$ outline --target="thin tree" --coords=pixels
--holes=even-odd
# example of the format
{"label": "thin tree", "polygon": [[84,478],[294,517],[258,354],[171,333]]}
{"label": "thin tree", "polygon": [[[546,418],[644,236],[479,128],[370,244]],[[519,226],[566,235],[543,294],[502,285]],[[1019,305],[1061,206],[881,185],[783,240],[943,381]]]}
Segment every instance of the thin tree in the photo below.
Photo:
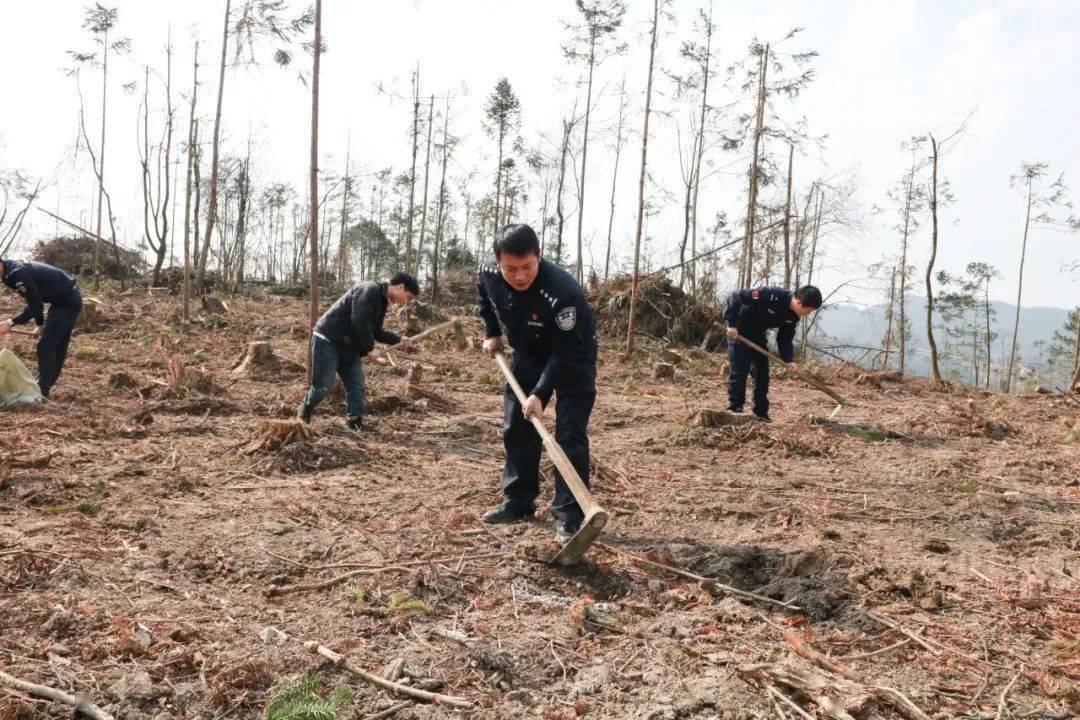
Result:
{"label": "thin tree", "polygon": [[932,150],[931,159],[930,209],[931,219],[931,249],[925,276],[926,295],[926,323],[927,339],[930,350],[931,366],[934,380],[939,383],[943,381],[940,370],[938,359],[938,350],[933,331],[933,318],[934,300],[933,289],[931,281],[933,268],[936,259],[938,242],[938,176],[939,144],[931,132],[929,136]]}
{"label": "thin tree", "polygon": [[[436,215],[436,222],[434,248],[432,255],[432,302],[438,301],[439,285],[440,254],[443,238],[445,215],[445,207],[447,202],[446,174],[451,150],[456,142],[456,138],[452,138],[449,134],[450,96],[447,94],[443,120],[442,144],[440,144],[441,154],[441,166]],[[462,248],[467,248],[467,244],[463,244]]]}
{"label": "thin tree", "polygon": [[[151,150],[149,135],[150,69],[148,65],[144,69],[143,118],[142,128],[143,142],[140,157],[142,177],[144,234],[148,244],[156,255],[150,286],[159,286],[160,274],[167,252],[170,226],[168,216],[171,188],[169,171],[174,121],[171,88],[172,46],[171,35],[166,47],[167,61],[165,83],[166,107],[166,120],[165,139],[156,146],[158,175],[156,184],[152,181],[150,172]],[[162,170],[164,166],[164,180],[162,183]]]}
{"label": "thin tree", "polygon": [[489,136],[497,137],[497,164],[495,182],[493,228],[493,236],[497,234],[500,215],[500,204],[504,166],[504,146],[508,135],[513,132],[520,115],[520,102],[513,90],[508,79],[504,77],[499,79],[485,107],[485,129]]}
{"label": "thin tree", "polygon": [[[319,95],[320,73],[320,61],[323,50],[322,35],[322,0],[315,0],[314,37],[312,48],[313,60],[311,82],[311,132],[310,155],[310,215],[309,238],[310,245],[309,336],[313,331],[319,315],[318,210],[319,205],[318,188]],[[308,380],[311,380],[313,369],[310,354],[308,354]]]}
{"label": "thin tree", "polygon": [[[218,214],[219,170],[222,112],[225,89],[225,80],[230,34],[236,34],[236,59],[243,59],[246,50],[248,63],[254,62],[254,49],[256,38],[269,37],[282,42],[289,42],[294,35],[310,24],[311,18],[307,15],[291,22],[284,21],[279,14],[286,8],[286,0],[244,0],[239,7],[239,15],[234,23],[232,16],[232,0],[226,0],[222,26],[222,36],[218,78],[218,86],[211,151],[211,172],[209,182],[206,224],[201,250],[197,263],[196,291],[200,294],[204,293],[207,258]],[[281,66],[289,64],[291,56],[288,50],[279,47],[274,53],[274,61]]]}
{"label": "thin tree", "polygon": [[625,140],[625,115],[628,104],[628,96],[626,92],[626,80],[624,74],[619,91],[619,113],[615,133],[614,145],[612,149],[614,154],[611,187],[609,215],[603,280],[608,281],[611,259],[613,225],[616,207],[616,191],[620,158]]}
{"label": "thin tree", "polygon": [[[1022,188],[1026,196],[1025,207],[1025,220],[1022,241],[1017,283],[1017,297],[1013,333],[1004,386],[1006,394],[1010,391],[1016,356],[1023,284],[1023,276],[1029,232],[1032,225],[1061,225],[1051,215],[1052,211],[1060,207],[1069,207],[1066,197],[1066,189],[1062,175],[1046,186],[1042,186],[1041,182],[1048,174],[1048,165],[1042,162],[1032,163],[1023,162],[1018,173],[1010,178],[1010,187]],[[1074,230],[1078,227],[1072,222],[1064,226]],[[1033,209],[1039,211],[1035,216],[1031,215]]]}
{"label": "thin tree", "polygon": [[68,52],[76,62],[93,65],[100,63],[102,71],[101,112],[101,128],[100,141],[95,172],[98,182],[98,189],[93,269],[94,275],[94,290],[100,289],[101,260],[102,216],[106,193],[104,183],[105,171],[107,115],[108,97],[108,65],[110,53],[121,54],[130,52],[130,38],[122,38],[110,41],[110,35],[119,20],[118,8],[105,7],[99,2],[85,9],[83,28],[89,31],[98,50],[90,53]]}
{"label": "thin tree", "polygon": [[418,148],[420,97],[419,64],[418,63],[412,77],[413,103],[411,166],[409,178],[409,192],[407,216],[407,227],[405,247],[405,266],[411,269],[413,260],[413,229],[415,210],[416,167]]}
{"label": "thin tree", "polygon": [[791,256],[790,235],[792,196],[793,168],[794,144],[789,144],[789,157],[787,177],[787,187],[783,228],[784,234],[784,288],[791,288]]}
{"label": "thin tree", "polygon": [[639,189],[637,223],[635,233],[634,268],[632,280],[625,353],[627,357],[632,356],[634,348],[634,326],[640,268],[641,248],[645,208],[645,183],[647,171],[647,154],[654,68],[661,7],[668,0],[655,0],[651,28],[650,49],[643,122],[641,164],[639,178]]}
{"label": "thin tree", "polygon": [[556,264],[562,264],[563,244],[563,234],[565,222],[565,212],[563,200],[567,162],[569,153],[570,139],[573,128],[577,121],[576,116],[576,105],[570,116],[562,119],[562,136],[560,150],[559,173],[556,191],[556,243],[555,260]]}
{"label": "thin tree", "polygon": [[573,61],[585,62],[587,73],[580,179],[578,183],[577,242],[576,276],[580,285],[583,281],[583,226],[589,132],[592,104],[594,69],[611,54],[621,52],[624,46],[608,44],[621,25],[626,9],[624,0],[575,0],[575,5],[581,17],[580,23],[566,26],[574,33],[570,43],[563,48],[566,57]]}
{"label": "thin tree", "polygon": [[418,273],[420,265],[422,264],[427,224],[428,196],[434,116],[434,94],[429,99],[429,112],[427,126],[426,159],[425,158],[420,231],[415,262],[412,270]]}

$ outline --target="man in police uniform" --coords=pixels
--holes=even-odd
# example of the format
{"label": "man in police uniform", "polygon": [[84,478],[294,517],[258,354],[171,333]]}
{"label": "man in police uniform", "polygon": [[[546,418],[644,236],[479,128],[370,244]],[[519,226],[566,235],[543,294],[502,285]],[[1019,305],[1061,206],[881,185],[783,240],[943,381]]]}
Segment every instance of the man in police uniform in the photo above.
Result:
{"label": "man in police uniform", "polygon": [[767,347],[766,329],[777,328],[776,341],[778,353],[793,374],[796,370],[793,348],[794,334],[800,318],[808,315],[822,305],[822,295],[818,288],[808,285],[793,292],[779,287],[770,286],[734,291],[726,300],[724,314],[729,340],[729,378],[728,382],[729,410],[742,413],[745,400],[747,374],[754,375],[753,414],[768,422],[769,358],[735,339],[740,335],[762,347]]}
{"label": "man in police uniform", "polygon": [[[15,325],[27,323],[32,319],[37,324],[33,334],[37,337],[38,383],[43,397],[48,397],[62,370],[67,354],[71,335],[82,307],[82,298],[75,279],[60,269],[44,263],[0,258],[0,282],[18,293],[26,303],[26,308],[19,315],[0,323],[0,335],[5,334]],[[51,305],[46,318],[44,310],[45,303]]]}
{"label": "man in police uniform", "polygon": [[[503,349],[501,324],[505,327],[509,345],[515,350],[511,363],[512,372],[529,397],[522,407],[512,389],[504,383],[504,444],[506,456],[503,478],[504,502],[483,515],[484,523],[508,523],[523,520],[535,512],[542,441],[527,417],[533,414],[541,417],[553,393],[557,395],[555,437],[582,479],[588,485],[590,470],[587,424],[594,404],[597,350],[595,317],[578,283],[563,269],[540,257],[539,241],[533,229],[525,224],[506,225],[494,244],[494,261],[483,265],[478,274],[478,309],[486,324],[486,338],[482,349],[490,357]],[[560,522],[556,538],[565,544],[578,530],[584,515],[561,475],[556,471],[555,493],[551,511]]]}
{"label": "man in police uniform", "polygon": [[342,295],[316,322],[311,341],[312,365],[312,383],[303,403],[298,409],[297,416],[304,423],[310,422],[314,409],[331,390],[335,373],[341,378],[346,396],[347,425],[351,430],[370,431],[372,427],[364,423],[363,416],[365,408],[365,378],[361,360],[372,351],[377,341],[393,346],[402,340],[398,334],[384,328],[385,315],[389,303],[404,305],[420,292],[417,280],[409,273],[399,272],[387,281],[363,281]]}

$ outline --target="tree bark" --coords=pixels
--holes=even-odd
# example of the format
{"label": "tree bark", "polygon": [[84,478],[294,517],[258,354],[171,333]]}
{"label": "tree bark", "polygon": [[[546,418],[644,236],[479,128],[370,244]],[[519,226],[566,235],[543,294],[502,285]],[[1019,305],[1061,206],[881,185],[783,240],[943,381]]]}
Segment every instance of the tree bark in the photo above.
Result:
{"label": "tree bark", "polygon": [[887,370],[893,338],[894,310],[896,295],[896,268],[894,267],[891,272],[891,276],[889,296],[888,321],[885,342],[884,354],[882,368]]}
{"label": "tree bark", "polygon": [[413,76],[413,92],[414,96],[413,109],[412,154],[408,206],[405,263],[407,269],[411,268],[413,259],[413,227],[415,207],[416,163],[418,153],[419,113],[420,102],[419,95],[419,64]]}
{"label": "tree bark", "polygon": [[1006,393],[1010,393],[1017,346],[1017,339],[1021,306],[1023,275],[1026,253],[1026,247],[1030,225],[1031,209],[1033,205],[1033,179],[1028,177],[1028,194],[1024,229],[1019,267],[1016,308],[1012,341],[1004,388]]}
{"label": "tree bark", "polygon": [[1080,392],[1080,305],[1078,305],[1075,311],[1076,324],[1077,325],[1074,354],[1074,369],[1070,384],[1070,392]]}
{"label": "tree bark", "polygon": [[556,263],[560,264],[562,260],[563,240],[563,232],[565,221],[565,216],[563,204],[563,193],[565,181],[566,161],[568,152],[570,131],[573,125],[573,119],[563,119],[563,134],[560,159],[560,170],[556,196],[557,231],[556,254]]}
{"label": "tree bark", "polygon": [[587,86],[587,93],[583,132],[582,157],[580,181],[578,185],[577,234],[577,257],[576,264],[577,278],[579,285],[583,285],[583,221],[586,175],[588,138],[591,110],[591,100],[595,62],[595,50],[596,38],[593,34],[590,39],[589,64],[589,70]]}
{"label": "tree bark", "polygon": [[429,102],[429,112],[426,151],[426,157],[424,169],[423,196],[421,214],[421,223],[416,256],[414,265],[411,270],[418,275],[422,260],[426,234],[429,179],[433,125],[433,110],[434,96],[432,95]]}
{"label": "tree bark", "polygon": [[926,312],[927,338],[931,355],[931,365],[933,376],[936,381],[941,382],[942,378],[938,361],[938,352],[932,325],[934,302],[932,283],[932,271],[936,259],[938,239],[938,161],[939,157],[937,141],[931,133],[930,138],[932,149],[932,171],[930,204],[932,225],[931,242],[931,251],[927,266],[925,277],[926,293]]}
{"label": "tree bark", "polygon": [[637,222],[635,236],[634,269],[632,281],[626,345],[626,356],[632,356],[634,348],[634,326],[640,265],[641,247],[644,219],[645,199],[645,182],[647,171],[647,148],[649,133],[649,123],[651,108],[651,99],[660,6],[661,0],[654,0],[654,10],[651,34],[649,60],[643,126],[641,164],[639,178],[639,192]]}
{"label": "tree bark", "polygon": [[790,289],[791,287],[791,262],[790,231],[793,171],[793,164],[794,144],[789,145],[789,159],[784,224],[784,287]]}
{"label": "tree bark", "polygon": [[198,263],[198,274],[196,284],[196,293],[203,294],[205,287],[205,274],[207,259],[218,208],[218,183],[220,136],[228,41],[231,0],[226,0],[219,70],[219,82],[212,145],[212,162],[205,233]]}
{"label": "tree bark", "polygon": [[612,176],[609,218],[607,232],[607,241],[605,255],[604,275],[603,280],[608,281],[610,268],[612,240],[613,223],[616,206],[616,192],[618,168],[623,144],[623,134],[625,118],[626,99],[625,78],[620,88],[620,105],[614,159],[614,165]]}
{"label": "tree bark", "polygon": [[[319,299],[318,215],[318,160],[320,63],[322,51],[322,0],[315,0],[315,13],[312,82],[311,113],[310,180],[310,197],[311,209],[309,222],[310,266],[309,337],[318,319]],[[310,352],[308,356],[308,380],[310,383],[313,369]]]}
{"label": "tree bark", "polygon": [[904,227],[902,237],[900,272],[899,301],[899,319],[898,328],[899,344],[898,348],[899,358],[899,371],[902,375],[905,371],[906,349],[908,339],[907,328],[906,303],[906,293],[908,286],[907,274],[908,270],[907,258],[908,244],[910,229],[910,220],[912,211],[915,164],[913,160],[908,179],[905,194]]}
{"label": "tree bark", "polygon": [[770,45],[766,44],[760,61],[759,72],[758,94],[753,143],[753,153],[749,173],[748,201],[745,236],[743,277],[740,285],[746,287],[752,284],[752,274],[755,222],[757,202],[758,170],[759,149],[762,132],[764,109],[766,98],[766,80]]}
{"label": "tree bark", "polygon": [[99,150],[99,170],[98,174],[99,190],[97,202],[96,235],[94,254],[94,291],[99,290],[101,269],[100,259],[101,247],[102,215],[104,200],[104,184],[106,137],[107,83],[109,46],[107,30],[103,36],[102,55],[103,61],[101,135]]}
{"label": "tree bark", "polygon": [[444,226],[444,210],[446,195],[446,172],[448,163],[449,147],[448,123],[450,111],[449,95],[447,95],[444,118],[442,163],[436,215],[436,225],[434,247],[432,258],[432,302],[437,301],[439,290],[438,280],[439,268],[439,256]]}

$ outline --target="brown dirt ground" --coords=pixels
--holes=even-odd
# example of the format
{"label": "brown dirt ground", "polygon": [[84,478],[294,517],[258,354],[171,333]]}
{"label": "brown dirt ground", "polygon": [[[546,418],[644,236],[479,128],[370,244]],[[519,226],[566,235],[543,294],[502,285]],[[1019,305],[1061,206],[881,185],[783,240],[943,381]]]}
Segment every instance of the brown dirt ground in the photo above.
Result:
{"label": "brown dirt ground", "polygon": [[[612,516],[601,543],[577,569],[554,568],[537,560],[553,547],[550,518],[512,527],[482,528],[477,516],[500,499],[501,417],[498,369],[474,350],[458,351],[446,339],[396,357],[397,368],[367,362],[369,395],[379,434],[359,437],[344,430],[340,394],[317,413],[315,441],[292,443],[275,452],[242,453],[263,419],[290,417],[304,390],[303,374],[292,369],[236,378],[230,371],[249,340],[270,340],[280,355],[301,363],[307,344],[302,300],[235,300],[228,319],[200,318],[188,334],[180,332],[176,299],[109,295],[105,323],[79,331],[53,403],[0,413],[0,670],[90,697],[120,718],[257,718],[276,684],[316,671],[355,687],[347,717],[366,717],[401,702],[324,664],[300,642],[315,639],[375,673],[403,657],[406,678],[438,678],[442,692],[470,699],[474,712],[412,704],[396,718],[725,718],[796,717],[752,668],[798,665],[785,631],[847,666],[860,683],[895,687],[931,717],[1070,718],[1080,711],[1080,480],[1080,412],[1067,398],[1000,396],[831,365],[819,373],[855,402],[835,419],[877,425],[893,437],[808,422],[831,411],[829,399],[796,381],[774,381],[774,423],[710,429],[690,426],[696,409],[725,406],[721,356],[687,356],[672,380],[652,380],[653,345],[632,365],[605,348],[591,430],[596,496]],[[798,610],[734,599],[697,582],[636,563],[642,556],[797,606]],[[70,710],[0,689],[0,718],[70,718]],[[209,373],[217,386],[208,393],[166,385],[172,357]],[[369,570],[325,589],[268,597],[268,588],[328,579],[357,567]],[[427,387],[441,397],[418,401],[405,396],[405,366],[422,362]],[[781,681],[773,686],[813,716],[817,702]],[[863,703],[862,717],[895,717],[889,703]],[[474,651],[431,630],[436,627],[466,632]],[[21,356],[32,359],[31,341],[11,339]],[[290,638],[259,638],[272,625]]]}

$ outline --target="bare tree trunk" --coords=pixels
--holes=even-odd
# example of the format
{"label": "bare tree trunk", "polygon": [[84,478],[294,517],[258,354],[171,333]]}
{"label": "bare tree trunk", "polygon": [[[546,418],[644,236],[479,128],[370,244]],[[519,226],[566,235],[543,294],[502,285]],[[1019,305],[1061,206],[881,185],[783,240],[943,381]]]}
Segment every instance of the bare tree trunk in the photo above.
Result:
{"label": "bare tree trunk", "polygon": [[595,61],[595,51],[596,37],[593,33],[590,37],[589,64],[589,70],[582,145],[582,157],[580,181],[578,185],[577,250],[576,270],[578,283],[583,286],[583,222],[586,176],[588,137],[591,112],[591,101]]}
{"label": "bare tree trunk", "polygon": [[346,162],[343,197],[342,202],[338,252],[339,256],[339,282],[344,284],[348,263],[348,256],[346,244],[346,239],[349,211],[348,204],[351,187],[350,165],[351,157],[351,131],[347,136]]}
{"label": "bare tree trunk", "polygon": [[789,145],[789,160],[784,225],[784,287],[790,289],[791,287],[791,262],[790,231],[793,171],[793,164],[794,144]]}
{"label": "bare tree trunk", "polygon": [[[310,176],[310,201],[311,205],[309,233],[310,250],[309,337],[318,319],[319,301],[318,215],[318,160],[320,63],[322,51],[322,0],[315,0],[315,16],[313,54],[311,115]],[[313,369],[310,352],[308,356],[308,379],[310,383]]]}
{"label": "bare tree trunk", "polygon": [[759,149],[762,132],[766,94],[766,79],[770,46],[766,43],[761,58],[759,68],[758,94],[752,157],[749,173],[748,202],[744,246],[744,265],[741,286],[746,287],[752,283],[752,269],[754,249],[755,220],[757,203],[758,169]]}
{"label": "bare tree trunk", "polygon": [[614,165],[612,176],[609,219],[607,231],[607,240],[605,256],[604,274],[603,278],[605,282],[609,279],[611,255],[613,222],[616,206],[616,190],[619,164],[623,142],[623,135],[625,120],[626,99],[625,84],[625,76],[620,87],[620,102],[616,141],[614,156]]}
{"label": "bare tree trunk", "polygon": [[212,158],[207,217],[202,249],[199,260],[196,290],[198,294],[203,294],[205,287],[205,271],[214,225],[217,219],[218,199],[218,182],[220,138],[221,123],[229,29],[229,23],[231,7],[231,0],[226,0],[223,26],[222,45],[219,69],[219,82],[212,145]]}
{"label": "bare tree trunk", "polygon": [[[808,264],[806,285],[813,285],[813,274],[816,261],[817,248],[822,215],[824,195],[824,190],[819,187],[817,207],[813,235],[812,239]],[[801,323],[801,343],[804,349],[807,343],[810,323]]]}
{"label": "bare tree trunk", "polygon": [[1076,327],[1077,325],[1074,355],[1074,370],[1070,382],[1069,388],[1071,392],[1080,392],[1080,305],[1075,309]]}
{"label": "bare tree trunk", "polygon": [[927,338],[931,355],[931,366],[935,381],[941,382],[942,378],[938,361],[938,353],[932,325],[934,302],[932,283],[932,271],[936,259],[938,239],[938,181],[937,177],[938,163],[938,145],[934,135],[929,134],[932,147],[932,171],[930,204],[932,225],[931,244],[931,251],[925,276],[926,294],[926,312]]}
{"label": "bare tree trunk", "polygon": [[446,106],[444,116],[441,171],[436,214],[436,225],[434,247],[432,258],[432,302],[438,301],[439,287],[438,283],[440,250],[444,227],[444,211],[446,195],[446,175],[450,146],[448,130],[448,123],[450,111],[449,93],[446,99]]}
{"label": "bare tree trunk", "polygon": [[698,200],[702,177],[701,171],[705,145],[705,140],[711,60],[711,41],[714,29],[711,5],[707,22],[705,63],[703,69],[702,99],[700,111],[698,144],[694,170],[694,186],[691,217],[691,255],[690,270],[691,292],[696,295],[697,291],[697,274],[696,270],[697,262],[698,214]]}
{"label": "bare tree trunk", "polygon": [[888,319],[882,368],[887,370],[893,339],[894,310],[896,295],[896,268],[894,267],[891,273],[890,289],[889,294]]}
{"label": "bare tree trunk", "polygon": [[563,204],[563,193],[565,181],[566,163],[569,145],[570,132],[574,123],[573,118],[563,120],[563,135],[561,148],[559,177],[556,194],[557,234],[556,251],[555,255],[557,264],[561,263],[563,247],[563,232],[565,221],[565,216]]}
{"label": "bare tree trunk", "polygon": [[991,317],[989,295],[989,277],[985,279],[984,294],[985,334],[985,363],[986,369],[984,381],[984,386],[988,391],[990,387],[991,363],[991,326],[990,319]]}
{"label": "bare tree trunk", "polygon": [[501,187],[504,144],[506,131],[506,127],[504,123],[500,123],[498,139],[498,155],[494,202],[494,224],[492,237],[498,237],[500,228],[500,205],[502,188]]}
{"label": "bare tree trunk", "polygon": [[899,305],[899,323],[898,327],[899,343],[899,373],[905,373],[906,349],[908,338],[906,307],[906,293],[908,286],[907,275],[908,271],[907,256],[911,214],[912,210],[915,164],[910,167],[905,197],[904,226],[902,237],[900,272]]}
{"label": "bare tree trunk", "polygon": [[1018,276],[1018,286],[1014,327],[1010,353],[1005,380],[1005,392],[1010,393],[1017,346],[1017,339],[1021,306],[1023,274],[1026,252],[1026,247],[1030,223],[1031,210],[1033,203],[1033,194],[1032,179],[1028,177],[1028,194],[1026,210],[1026,214]]}
{"label": "bare tree trunk", "polygon": [[431,96],[429,103],[429,111],[425,166],[424,170],[423,197],[421,213],[421,224],[415,265],[412,269],[418,276],[422,261],[426,232],[430,164],[433,127],[433,110],[434,96]]}
{"label": "bare tree trunk", "polygon": [[109,51],[108,32],[106,31],[103,38],[102,53],[103,64],[102,87],[102,99],[101,134],[99,154],[98,189],[95,249],[94,254],[94,290],[97,291],[100,287],[101,264],[100,263],[102,220],[102,213],[104,202],[104,176],[105,168],[107,91],[108,59]]}
{"label": "bare tree trunk", "polygon": [[201,230],[200,226],[201,210],[201,154],[199,129],[200,125],[199,119],[196,117],[194,121],[194,144],[191,150],[193,154],[192,158],[194,205],[193,213],[191,217],[193,228],[193,236],[194,240],[192,249],[193,253],[192,272],[199,264]]}
{"label": "bare tree trunk", "polygon": [[419,113],[420,102],[419,95],[419,64],[413,76],[413,111],[412,152],[408,206],[405,263],[405,269],[411,269],[413,260],[413,227],[415,208],[416,162],[418,153]]}
{"label": "bare tree trunk", "polygon": [[626,345],[626,356],[632,356],[634,348],[634,326],[640,266],[641,246],[644,220],[645,200],[645,183],[647,171],[647,151],[653,75],[657,40],[660,5],[661,0],[654,0],[654,10],[651,34],[650,49],[642,137],[642,153],[639,180],[639,192],[637,222],[635,236],[634,267],[632,281]]}

